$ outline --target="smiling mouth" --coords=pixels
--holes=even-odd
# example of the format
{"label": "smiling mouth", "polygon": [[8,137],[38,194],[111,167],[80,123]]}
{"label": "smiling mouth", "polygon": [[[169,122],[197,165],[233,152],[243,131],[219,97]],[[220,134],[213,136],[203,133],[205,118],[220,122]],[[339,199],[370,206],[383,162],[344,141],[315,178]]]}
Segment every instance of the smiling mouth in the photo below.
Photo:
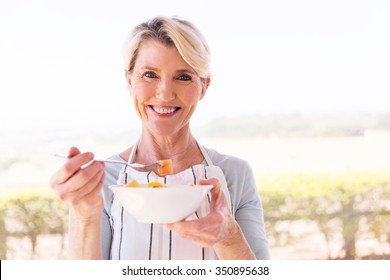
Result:
{"label": "smiling mouth", "polygon": [[167,115],[172,114],[177,111],[180,110],[180,107],[167,107],[157,106],[149,105],[149,109],[150,108],[155,112],[161,115]]}

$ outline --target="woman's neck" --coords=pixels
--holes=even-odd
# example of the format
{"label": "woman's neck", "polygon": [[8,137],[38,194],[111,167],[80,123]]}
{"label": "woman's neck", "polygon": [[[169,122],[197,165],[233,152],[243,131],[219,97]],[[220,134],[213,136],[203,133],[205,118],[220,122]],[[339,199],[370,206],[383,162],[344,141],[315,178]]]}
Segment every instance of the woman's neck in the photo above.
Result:
{"label": "woman's neck", "polygon": [[147,129],[143,129],[138,145],[134,160],[133,161],[145,164],[149,164],[159,160],[170,159],[172,160],[174,172],[177,173],[191,167],[192,166],[201,163],[204,159],[195,139],[192,135],[189,128],[183,129],[175,134],[176,135],[164,136],[156,135],[151,133]]}

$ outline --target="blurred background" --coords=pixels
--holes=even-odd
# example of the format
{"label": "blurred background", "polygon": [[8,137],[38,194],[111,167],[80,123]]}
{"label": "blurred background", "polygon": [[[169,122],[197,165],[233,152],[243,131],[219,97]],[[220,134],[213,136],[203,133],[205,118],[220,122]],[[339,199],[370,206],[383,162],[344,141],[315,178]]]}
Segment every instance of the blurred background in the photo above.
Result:
{"label": "blurred background", "polygon": [[139,135],[140,124],[128,94],[123,73],[122,44],[135,24],[157,15],[178,16],[190,20],[204,33],[212,52],[212,83],[205,97],[200,103],[192,119],[193,132],[202,145],[246,159],[253,168],[264,209],[272,259],[390,259],[390,97],[390,17],[390,2],[385,0],[275,1],[156,1],[125,1],[5,0],[0,3],[0,259],[62,259],[66,257],[67,208],[56,199],[49,186],[50,177],[64,161],[52,157],[52,153],[66,153],[70,146],[77,146],[83,151],[93,151],[99,159],[120,152],[133,144]]}

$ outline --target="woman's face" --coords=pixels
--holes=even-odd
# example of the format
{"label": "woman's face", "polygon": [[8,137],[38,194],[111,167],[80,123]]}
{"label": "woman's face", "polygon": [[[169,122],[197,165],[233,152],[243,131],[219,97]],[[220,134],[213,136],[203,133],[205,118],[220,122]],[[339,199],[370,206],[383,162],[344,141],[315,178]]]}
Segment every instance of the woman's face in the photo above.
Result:
{"label": "woman's face", "polygon": [[127,78],[129,89],[132,95],[135,107],[137,112],[141,118],[144,126],[154,133],[164,136],[172,135],[180,131],[180,129],[187,126],[199,100],[203,97],[209,84],[209,79],[206,79],[202,82],[200,78],[195,72],[183,59],[175,47],[168,47],[152,39],[141,44],[138,51],[138,55],[132,72],[127,74]]}

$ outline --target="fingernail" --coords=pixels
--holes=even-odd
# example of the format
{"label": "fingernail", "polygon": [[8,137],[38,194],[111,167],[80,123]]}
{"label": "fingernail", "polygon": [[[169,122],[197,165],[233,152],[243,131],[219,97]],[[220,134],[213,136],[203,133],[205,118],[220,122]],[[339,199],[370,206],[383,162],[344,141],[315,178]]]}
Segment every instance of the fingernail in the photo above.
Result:
{"label": "fingernail", "polygon": [[92,159],[93,159],[94,155],[92,152],[88,152],[86,153],[87,157],[88,157]]}

